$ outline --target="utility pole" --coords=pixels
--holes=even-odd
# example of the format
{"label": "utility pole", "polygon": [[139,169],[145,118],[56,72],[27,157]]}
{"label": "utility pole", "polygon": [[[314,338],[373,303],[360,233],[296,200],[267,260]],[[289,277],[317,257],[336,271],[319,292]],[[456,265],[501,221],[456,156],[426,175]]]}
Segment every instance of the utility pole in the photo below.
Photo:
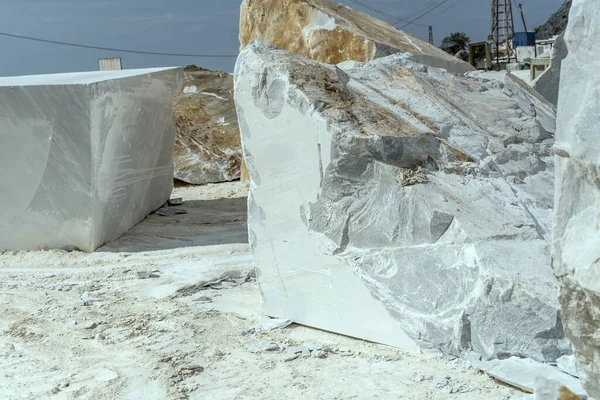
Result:
{"label": "utility pole", "polygon": [[512,0],[492,0],[491,25],[491,30],[489,40],[491,41],[492,53],[495,52],[497,68],[500,69],[500,46],[505,43],[507,63],[510,63],[512,58],[514,58],[511,42],[514,37],[514,22],[512,6]]}
{"label": "utility pole", "polygon": [[433,27],[431,26],[429,26],[429,44],[434,45],[433,32]]}
{"label": "utility pole", "polygon": [[528,32],[526,23],[523,10],[523,6],[522,3],[519,3],[519,6],[522,19],[524,30],[526,32]]}

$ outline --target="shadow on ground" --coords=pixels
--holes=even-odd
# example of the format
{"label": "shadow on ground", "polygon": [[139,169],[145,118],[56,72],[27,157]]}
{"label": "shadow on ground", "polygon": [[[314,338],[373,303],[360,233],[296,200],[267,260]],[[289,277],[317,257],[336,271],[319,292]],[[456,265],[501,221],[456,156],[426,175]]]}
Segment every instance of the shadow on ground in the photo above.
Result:
{"label": "shadow on ground", "polygon": [[242,243],[248,243],[247,226],[247,196],[237,198],[225,198],[213,200],[194,200],[186,201],[180,206],[176,207],[187,211],[187,214],[168,216],[160,216],[156,214],[152,214],[115,241],[100,248],[96,252],[138,252],[179,248],[183,247],[202,246]]}

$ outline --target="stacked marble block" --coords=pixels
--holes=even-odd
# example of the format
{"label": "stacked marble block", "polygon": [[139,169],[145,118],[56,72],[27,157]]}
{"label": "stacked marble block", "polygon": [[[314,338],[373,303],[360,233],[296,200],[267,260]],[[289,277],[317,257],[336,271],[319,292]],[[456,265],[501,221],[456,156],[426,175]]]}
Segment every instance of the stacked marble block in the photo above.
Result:
{"label": "stacked marble block", "polygon": [[89,252],[118,237],[168,200],[173,186],[173,149],[174,137],[173,98],[180,89],[181,70],[173,68],[164,68],[0,78],[0,245],[0,250],[24,250],[72,247]]}

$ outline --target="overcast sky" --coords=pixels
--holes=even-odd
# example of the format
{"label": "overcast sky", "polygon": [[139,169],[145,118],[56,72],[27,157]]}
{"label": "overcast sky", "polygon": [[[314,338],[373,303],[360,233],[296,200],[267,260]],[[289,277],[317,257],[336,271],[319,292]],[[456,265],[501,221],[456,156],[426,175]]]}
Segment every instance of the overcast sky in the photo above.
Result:
{"label": "overcast sky", "polygon": [[[105,47],[114,47],[156,52],[204,54],[238,54],[238,24],[240,0],[0,0],[0,32]],[[97,58],[122,56],[124,68],[136,68],[195,64],[208,68],[232,72],[236,58],[195,58],[161,57],[66,47],[0,36],[0,76],[98,70]],[[434,26],[435,43],[439,45],[442,37],[453,31],[465,31],[473,41],[485,41],[489,35],[491,0],[450,0],[417,22]],[[561,6],[563,0],[522,0],[529,29],[541,24]],[[365,3],[394,16],[402,17],[424,8],[431,0],[361,0]],[[427,26],[412,26],[404,30],[427,41]],[[347,0],[338,0],[343,3],[389,22],[392,18],[386,18]],[[516,31],[523,30],[519,14],[515,14]]]}

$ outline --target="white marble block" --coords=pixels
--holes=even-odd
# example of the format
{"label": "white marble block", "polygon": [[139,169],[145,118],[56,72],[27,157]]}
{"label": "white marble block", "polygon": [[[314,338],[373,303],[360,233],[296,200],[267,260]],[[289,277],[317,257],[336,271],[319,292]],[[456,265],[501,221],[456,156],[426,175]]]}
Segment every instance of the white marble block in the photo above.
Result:
{"label": "white marble block", "polygon": [[556,152],[556,169],[555,216],[553,254],[553,265],[555,273],[561,282],[560,305],[566,333],[572,341],[575,355],[578,362],[578,372],[589,395],[600,400],[600,74],[600,60],[597,46],[600,39],[600,2],[593,0],[573,0],[568,26],[564,37],[567,55],[561,65],[560,92],[558,106]]}
{"label": "white marble block", "polygon": [[173,149],[174,137],[173,98],[180,88],[181,72],[178,68],[130,70],[0,78],[0,250],[16,250],[73,247],[89,252],[118,237],[164,203],[171,193],[173,182]]}

